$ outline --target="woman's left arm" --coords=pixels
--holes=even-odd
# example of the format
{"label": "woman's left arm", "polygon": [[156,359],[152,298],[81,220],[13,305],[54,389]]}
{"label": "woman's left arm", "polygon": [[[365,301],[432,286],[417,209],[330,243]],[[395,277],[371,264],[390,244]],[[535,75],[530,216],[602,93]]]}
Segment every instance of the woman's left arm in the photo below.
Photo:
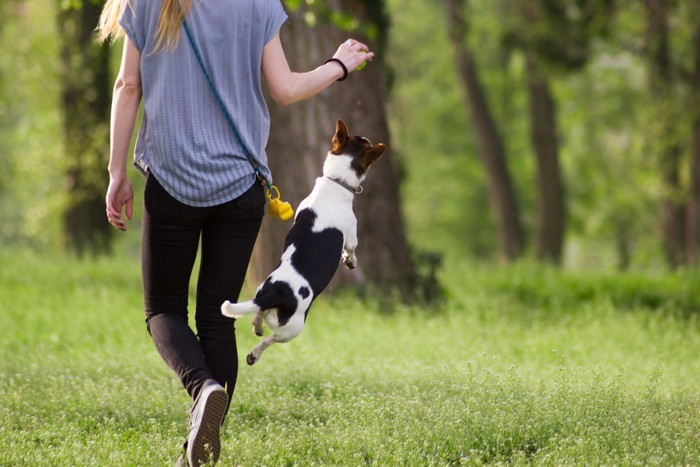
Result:
{"label": "woman's left arm", "polygon": [[[267,82],[271,97],[278,103],[282,105],[288,105],[311,97],[317,94],[345,75],[344,67],[335,61],[331,61],[310,71],[301,73],[294,72],[290,69],[278,32],[265,46],[263,50],[262,65],[263,74]],[[369,51],[366,45],[353,39],[349,39],[340,45],[333,57],[344,65],[348,73],[353,71],[364,62],[372,60],[374,53]]]}

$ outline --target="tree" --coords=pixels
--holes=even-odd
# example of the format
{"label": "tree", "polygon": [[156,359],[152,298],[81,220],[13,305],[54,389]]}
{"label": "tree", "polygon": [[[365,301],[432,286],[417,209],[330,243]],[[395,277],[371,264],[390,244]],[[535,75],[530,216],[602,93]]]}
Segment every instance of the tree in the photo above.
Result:
{"label": "tree", "polygon": [[526,63],[529,99],[530,129],[530,136],[537,163],[537,213],[535,249],[537,258],[557,263],[561,261],[563,249],[565,225],[565,193],[559,161],[559,147],[557,131],[556,106],[548,77],[541,64],[540,58],[531,50],[526,50]]}
{"label": "tree", "polygon": [[688,263],[697,266],[700,258],[700,22],[700,7],[695,8],[693,18],[694,29],[693,33],[694,55],[694,68],[691,79],[692,95],[692,150],[690,180],[690,198],[688,206],[688,214],[687,223],[688,227],[687,246]]}
{"label": "tree", "polygon": [[501,255],[506,261],[513,261],[520,256],[524,248],[524,232],[522,227],[520,210],[506,160],[506,156],[502,139],[488,104],[486,94],[479,80],[476,61],[467,40],[468,23],[465,11],[466,0],[446,0],[448,29],[460,78],[465,91],[466,105],[470,114],[476,135],[478,150],[489,179],[489,201],[496,216],[499,231]]}
{"label": "tree", "polygon": [[661,226],[667,263],[673,268],[683,265],[685,258],[685,209],[680,180],[680,166],[682,151],[675,124],[677,113],[673,96],[674,90],[674,73],[669,42],[669,16],[670,2],[666,0],[645,0],[647,19],[646,51],[649,69],[650,91],[657,101],[658,125],[654,134],[656,144],[653,149],[658,152],[661,171],[665,191],[661,209]]}
{"label": "tree", "polygon": [[[0,195],[4,191],[9,180],[8,176],[11,169],[11,161],[8,157],[4,157],[0,163]],[[0,105],[0,133],[8,126],[8,117],[7,119],[8,110],[5,105]],[[3,24],[8,15],[6,10],[8,10],[6,4],[0,2],[0,37],[2,36]],[[5,72],[0,63],[0,98],[2,98],[0,102],[4,102],[4,90]],[[4,154],[8,154],[8,150],[5,146],[4,142],[7,138],[0,138],[0,151]]]}
{"label": "tree", "polygon": [[[12,179],[13,173],[13,159],[8,142],[7,128],[11,126],[12,122],[16,117],[12,115],[12,110],[7,104],[6,94],[8,95],[7,85],[9,72],[8,74],[5,68],[6,64],[0,60],[0,153],[4,155],[0,161],[0,195],[4,194],[8,187]],[[3,35],[5,23],[16,15],[15,10],[18,5],[14,2],[0,2],[0,39]]]}
{"label": "tree", "polygon": [[61,108],[63,120],[63,136],[65,151],[65,171],[67,182],[68,199],[63,216],[63,228],[68,248],[80,255],[87,253],[101,253],[109,250],[112,229],[105,220],[104,209],[104,191],[108,181],[104,157],[108,153],[109,117],[111,86],[109,70],[109,46],[97,44],[93,35],[102,6],[101,1],[85,0],[71,2],[60,11],[58,18],[61,46]]}
{"label": "tree", "polygon": [[[565,196],[559,160],[559,144],[557,131],[556,102],[552,94],[548,66],[553,53],[568,55],[566,47],[568,36],[565,27],[559,27],[566,19],[561,8],[550,8],[546,0],[522,0],[520,6],[516,28],[518,37],[517,45],[522,48],[525,58],[529,107],[530,141],[536,157],[537,177],[535,252],[538,259],[559,263],[562,257],[565,226]],[[559,36],[563,33],[567,35],[566,39],[558,37],[556,41],[552,40],[553,35]]]}
{"label": "tree", "polygon": [[[345,120],[351,133],[366,136],[374,143],[383,142],[388,144],[389,150],[369,173],[364,185],[364,193],[356,196],[354,208],[358,219],[358,268],[348,273],[341,269],[334,283],[351,284],[370,284],[386,290],[394,289],[404,293],[413,292],[415,271],[404,229],[399,200],[399,178],[395,159],[392,153],[384,106],[386,95],[384,66],[380,58],[361,71],[352,74],[345,82],[336,84],[315,98],[287,107],[271,105],[271,133],[268,148],[271,169],[284,198],[296,206],[309,192],[321,170],[338,118]],[[293,69],[310,69],[321,64],[335,52],[335,48],[350,35],[369,44],[371,49],[381,50],[385,39],[379,33],[386,30],[380,1],[341,0],[314,6],[294,4],[290,12],[290,19],[281,32],[286,54]],[[290,225],[266,217],[252,259],[250,275],[255,281],[262,280],[277,263],[282,251],[284,236]],[[368,25],[365,29],[348,32],[356,24]]]}
{"label": "tree", "polygon": [[613,9],[613,0],[574,0],[566,4],[555,0],[520,0],[517,4],[516,13],[512,28],[506,35],[506,41],[523,51],[525,58],[529,104],[530,137],[537,164],[537,195],[536,254],[539,259],[560,263],[562,258],[566,220],[565,190],[559,160],[559,142],[556,101],[551,90],[552,77],[559,73],[581,70],[590,59],[590,44],[595,37],[605,32]]}

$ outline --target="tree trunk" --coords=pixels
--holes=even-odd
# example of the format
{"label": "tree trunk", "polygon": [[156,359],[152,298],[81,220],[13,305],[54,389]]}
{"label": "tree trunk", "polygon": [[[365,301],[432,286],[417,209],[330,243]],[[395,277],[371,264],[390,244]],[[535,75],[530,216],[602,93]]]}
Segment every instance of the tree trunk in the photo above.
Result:
{"label": "tree trunk", "polygon": [[61,10],[58,17],[61,45],[61,86],[63,129],[67,184],[67,202],[63,216],[64,232],[68,248],[79,254],[107,252],[109,248],[112,230],[105,217],[104,195],[107,184],[106,158],[108,154],[109,116],[111,86],[109,80],[109,51],[107,46],[99,46],[94,39],[94,32],[101,9],[102,3],[85,0],[79,6]]}
{"label": "tree trunk", "polygon": [[[395,290],[408,294],[414,290],[415,270],[406,236],[400,207],[399,188],[400,180],[389,137],[385,109],[384,69],[379,56],[363,70],[354,73],[345,81],[336,83],[317,97],[284,108],[271,102],[271,134],[267,149],[271,170],[284,199],[291,202],[294,207],[309,193],[317,177],[321,175],[323,163],[331,145],[337,119],[342,119],[348,126],[350,132],[367,137],[374,143],[385,142],[390,149],[370,171],[364,183],[364,192],[355,198],[354,209],[358,222],[358,267],[350,272],[341,267],[332,285],[373,285],[386,291]],[[291,13],[288,23],[282,28],[281,36],[292,70],[312,69],[323,63],[349,35],[330,24],[320,24],[312,28],[304,22],[305,6]],[[283,239],[291,225],[266,216],[253,256],[249,277],[257,282],[266,277],[279,261],[283,246]],[[363,22],[369,21],[361,1],[331,2],[333,10],[350,11]],[[353,32],[352,36],[367,43],[373,51],[378,45]]]}
{"label": "tree trunk", "polygon": [[565,198],[560,167],[555,110],[555,103],[551,93],[548,80],[541,68],[534,52],[526,51],[526,63],[527,63],[531,134],[531,139],[537,160],[537,211],[536,254],[539,259],[559,264],[562,258],[565,218]]}
{"label": "tree trunk", "polygon": [[695,45],[695,67],[692,86],[693,86],[694,105],[693,109],[691,178],[690,183],[691,189],[687,222],[688,229],[687,244],[688,263],[697,266],[700,259],[700,25],[695,23],[696,30],[694,39]]}
{"label": "tree trunk", "polygon": [[479,81],[473,54],[467,44],[467,22],[464,11],[466,0],[447,0],[447,11],[449,35],[453,45],[457,68],[467,99],[466,105],[475,128],[478,151],[486,169],[489,182],[489,197],[492,208],[496,216],[500,239],[501,256],[508,261],[512,261],[519,257],[524,247],[524,236],[518,203],[506,162],[506,157],[501,138],[494,119],[489,109],[484,89]]}
{"label": "tree trunk", "polygon": [[674,130],[675,123],[671,112],[673,79],[670,59],[667,0],[646,0],[648,23],[647,39],[649,59],[651,92],[660,102],[661,131],[658,139],[661,143],[659,147],[661,170],[666,193],[661,205],[661,226],[667,263],[672,269],[683,264],[686,256],[685,247],[685,207],[681,198],[680,173],[681,148]]}
{"label": "tree trunk", "polygon": [[[7,142],[6,130],[11,124],[9,108],[0,108],[0,154],[4,154],[0,162],[0,196],[7,189],[11,180],[11,174],[13,162],[13,155]],[[0,37],[2,37],[5,23],[15,15],[10,15],[10,6],[6,3],[0,3]],[[5,80],[6,70],[0,65],[0,101],[5,101]]]}

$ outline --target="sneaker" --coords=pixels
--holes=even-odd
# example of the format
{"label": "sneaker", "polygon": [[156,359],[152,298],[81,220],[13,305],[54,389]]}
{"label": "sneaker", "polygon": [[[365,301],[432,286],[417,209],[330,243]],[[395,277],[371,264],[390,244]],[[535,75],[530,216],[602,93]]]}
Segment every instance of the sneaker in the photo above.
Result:
{"label": "sneaker", "polygon": [[202,465],[214,465],[218,460],[220,453],[220,430],[228,404],[228,394],[220,384],[216,383],[205,387],[200,394],[190,415],[190,428],[187,445],[186,459],[190,467],[198,467]]}

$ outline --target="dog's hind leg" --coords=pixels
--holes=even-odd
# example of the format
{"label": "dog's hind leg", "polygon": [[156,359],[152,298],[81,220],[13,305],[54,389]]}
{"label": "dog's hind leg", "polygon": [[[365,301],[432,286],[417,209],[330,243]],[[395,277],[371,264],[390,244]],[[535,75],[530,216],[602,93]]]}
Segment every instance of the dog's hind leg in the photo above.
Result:
{"label": "dog's hind leg", "polygon": [[[304,312],[299,312],[294,314],[290,320],[285,325],[278,327],[274,325],[269,326],[275,331],[272,335],[262,339],[260,343],[248,354],[246,360],[249,365],[252,365],[260,359],[263,352],[265,350],[274,343],[284,343],[289,341],[298,336],[302,331],[305,325]],[[268,320],[268,325],[272,324]]]}
{"label": "dog's hind leg", "polygon": [[252,365],[256,363],[260,359],[263,352],[267,348],[278,341],[274,334],[261,340],[261,342],[247,355],[246,359],[247,365]]}
{"label": "dog's hind leg", "polygon": [[253,328],[253,332],[255,335],[260,337],[263,336],[263,314],[262,312],[258,312],[255,316],[252,321]]}

